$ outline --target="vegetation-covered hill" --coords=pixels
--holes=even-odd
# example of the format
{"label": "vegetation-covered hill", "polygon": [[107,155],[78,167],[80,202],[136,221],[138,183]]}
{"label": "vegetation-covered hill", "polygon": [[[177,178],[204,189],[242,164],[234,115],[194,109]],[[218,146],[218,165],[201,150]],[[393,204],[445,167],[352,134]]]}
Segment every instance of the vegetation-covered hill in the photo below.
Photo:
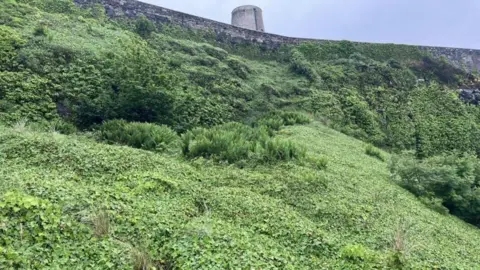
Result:
{"label": "vegetation-covered hill", "polygon": [[0,2],[0,215],[0,266],[13,269],[248,269],[475,269],[479,264],[480,216],[479,109],[462,101],[456,91],[459,86],[477,84],[479,78],[409,46],[360,44],[347,42],[286,46],[272,50],[253,44],[236,44],[226,40],[219,42],[213,33],[187,30],[168,25],[156,25],[142,16],[135,20],[108,20],[101,6],[79,9],[69,0],[8,0]]}
{"label": "vegetation-covered hill", "polygon": [[404,267],[408,269],[475,269],[478,265],[480,230],[450,216],[444,216],[428,209],[412,195],[390,181],[386,163],[365,154],[364,144],[318,124],[283,129],[281,136],[309,145],[309,154],[329,159],[328,166],[324,171],[293,163],[239,169],[235,166],[220,166],[203,159],[190,163],[177,159],[127,147],[102,145],[87,138],[47,133],[31,132],[20,127],[0,131],[0,154],[2,182],[0,187],[3,197],[0,207],[2,230],[2,266],[11,263],[19,268],[36,267],[52,269],[128,269],[148,258],[152,265],[174,266],[180,269],[323,269],[363,269]]}

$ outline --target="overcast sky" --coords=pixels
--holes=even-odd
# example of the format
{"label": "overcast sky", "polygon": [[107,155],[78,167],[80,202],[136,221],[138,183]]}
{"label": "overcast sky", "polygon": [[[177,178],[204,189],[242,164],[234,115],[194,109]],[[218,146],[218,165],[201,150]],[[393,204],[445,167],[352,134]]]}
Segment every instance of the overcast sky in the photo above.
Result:
{"label": "overcast sky", "polygon": [[146,0],[142,1],[183,12],[223,22],[230,23],[232,10],[238,6],[248,4],[256,5],[263,9],[264,20],[266,32],[289,36],[325,39],[378,42],[442,46],[480,49],[480,0],[294,0]]}

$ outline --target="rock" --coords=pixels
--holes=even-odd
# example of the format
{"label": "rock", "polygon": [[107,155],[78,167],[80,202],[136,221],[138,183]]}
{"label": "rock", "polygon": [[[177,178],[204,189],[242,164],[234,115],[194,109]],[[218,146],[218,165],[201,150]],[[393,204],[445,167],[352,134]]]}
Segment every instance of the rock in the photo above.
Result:
{"label": "rock", "polygon": [[470,104],[479,105],[480,103],[480,89],[459,89],[460,94],[460,98],[465,102]]}

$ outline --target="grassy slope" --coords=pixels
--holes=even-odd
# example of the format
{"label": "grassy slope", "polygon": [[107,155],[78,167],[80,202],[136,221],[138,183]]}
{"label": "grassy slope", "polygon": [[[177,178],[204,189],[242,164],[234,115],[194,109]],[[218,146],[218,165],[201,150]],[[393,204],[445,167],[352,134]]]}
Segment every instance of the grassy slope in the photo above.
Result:
{"label": "grassy slope", "polygon": [[[305,93],[298,93],[298,87],[304,91],[309,88],[307,79],[291,72],[287,66],[274,61],[253,61],[226,52],[207,43],[197,42],[172,37],[172,33],[167,29],[167,33],[154,33],[148,44],[136,34],[125,30],[110,23],[106,23],[90,18],[85,18],[81,16],[56,13],[48,13],[27,5],[17,5],[6,3],[0,3],[1,10],[5,13],[6,25],[28,43],[19,53],[26,59],[45,58],[55,62],[55,57],[41,56],[47,50],[57,50],[69,52],[82,61],[98,61],[109,57],[110,52],[118,55],[120,59],[126,58],[132,48],[139,48],[150,52],[157,51],[163,57],[160,65],[164,65],[170,61],[178,63],[180,67],[171,67],[173,73],[190,86],[201,85],[206,96],[217,96],[223,98],[223,103],[228,101],[244,108],[245,112],[255,114],[259,111],[294,103],[305,98]],[[239,77],[228,65],[228,61],[232,58],[247,66],[250,71],[243,77]],[[265,101],[266,93],[261,87],[265,84],[277,91],[277,96],[271,96]],[[34,37],[33,33],[39,25],[45,26],[47,37]],[[226,55],[219,59],[209,55],[206,49],[218,49]],[[222,84],[222,80],[238,82],[239,86],[232,89]],[[95,74],[86,74],[87,79],[95,78]],[[213,87],[209,80],[213,80],[217,87]],[[201,60],[207,60],[211,63],[201,63]],[[205,86],[203,81],[209,81]],[[19,119],[26,116],[22,115]]]}
{"label": "grassy slope", "polygon": [[429,262],[429,267],[436,265],[448,268],[460,267],[459,257],[469,260],[473,263],[470,267],[474,267],[478,260],[475,255],[479,248],[467,243],[480,236],[478,229],[450,216],[442,216],[428,209],[410,194],[393,183],[389,181],[388,165],[365,155],[365,147],[358,141],[324,127],[318,125],[314,127],[297,127],[290,129],[295,140],[309,145],[309,149],[315,153],[327,156],[331,162],[326,174],[328,192],[316,195],[310,203],[315,204],[319,222],[330,213],[332,217],[325,229],[334,235],[340,235],[344,243],[353,243],[358,242],[370,247],[383,249],[391,247],[393,236],[400,220],[407,228],[407,250],[413,260]]}
{"label": "grassy slope", "polygon": [[[329,269],[370,268],[358,261],[352,263],[340,258],[341,250],[349,244],[361,244],[382,260],[392,248],[392,242],[400,227],[406,226],[407,264],[414,268],[441,266],[445,269],[476,269],[478,262],[480,231],[450,216],[442,216],[426,208],[410,194],[389,181],[387,164],[365,155],[365,144],[315,123],[309,126],[297,126],[283,130],[282,135],[307,145],[311,155],[327,157],[329,164],[325,172],[292,164],[241,170],[234,167],[215,166],[203,160],[190,164],[178,159],[124,147],[102,145],[81,137],[67,137],[56,134],[44,134],[0,128],[0,194],[15,190],[46,200],[60,210],[63,224],[71,229],[71,233],[61,233],[51,246],[46,242],[21,240],[16,230],[6,233],[23,259],[62,269],[86,268],[115,269],[132,268],[131,249],[147,250],[153,259],[171,261],[180,268],[246,268],[250,266],[257,268]],[[135,34],[98,22],[60,14],[48,14],[28,7],[23,15],[7,5],[6,9],[16,17],[11,26],[28,40],[38,22],[43,20],[48,27],[49,44],[61,46],[86,54],[102,55],[112,51],[122,54],[121,42],[137,44],[139,39]],[[307,80],[290,72],[287,65],[243,59],[253,71],[246,79],[239,79],[246,94],[263,95],[261,84],[268,84],[282,94],[264,96],[272,99],[268,106],[288,105],[304,98],[297,90],[308,90]],[[229,72],[225,60],[208,68],[194,63],[199,58],[208,57],[201,44],[190,41],[178,41],[179,45],[167,46],[176,39],[158,33],[159,50],[169,49],[182,64],[181,71],[194,77],[196,73],[225,74]],[[107,209],[112,222],[108,238],[94,239],[90,218],[102,209]],[[25,54],[36,54],[36,47],[26,47]],[[184,49],[197,51],[195,55],[187,54]],[[0,230],[9,221],[1,219]]]}
{"label": "grassy slope", "polygon": [[[240,267],[310,269],[314,268],[339,269],[362,269],[362,263],[351,264],[339,257],[343,247],[349,244],[363,244],[381,259],[389,252],[400,221],[407,225],[405,240],[408,253],[408,264],[415,268],[441,266],[445,269],[472,269],[478,266],[480,231],[450,216],[442,216],[426,208],[411,195],[388,180],[387,164],[366,155],[363,143],[313,122],[310,126],[296,126],[281,131],[282,135],[307,145],[311,155],[327,157],[329,161],[328,169],[321,171],[293,164],[242,170],[232,167],[214,166],[205,161],[197,161],[190,164],[180,160],[126,147],[102,145],[81,137],[68,137],[61,135],[4,129],[0,130],[0,176],[0,194],[10,190],[17,190],[49,201],[61,210],[62,219],[77,232],[74,236],[64,234],[53,247],[54,252],[45,251],[44,259],[64,268],[92,265],[99,267],[130,268],[132,261],[129,254],[134,247],[147,250],[153,259],[171,261],[181,269]],[[94,238],[89,220],[100,209],[107,209],[111,219],[109,236],[103,240]],[[16,249],[27,258],[34,261],[33,244]]]}

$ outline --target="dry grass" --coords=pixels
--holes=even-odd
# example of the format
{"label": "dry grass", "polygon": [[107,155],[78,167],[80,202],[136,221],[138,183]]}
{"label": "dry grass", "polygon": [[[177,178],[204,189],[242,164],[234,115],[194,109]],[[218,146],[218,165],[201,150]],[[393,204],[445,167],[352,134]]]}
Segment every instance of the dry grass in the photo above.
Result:
{"label": "dry grass", "polygon": [[104,237],[108,235],[109,233],[110,227],[110,223],[108,213],[105,211],[101,211],[92,217],[92,222],[95,236],[98,237]]}
{"label": "dry grass", "polygon": [[393,247],[394,251],[396,252],[403,253],[401,254],[405,253],[406,249],[407,242],[406,237],[406,231],[404,227],[401,227],[397,229],[394,236]]}
{"label": "dry grass", "polygon": [[405,221],[402,218],[396,228],[392,243],[392,247],[393,251],[391,261],[391,266],[393,267],[400,268],[406,264],[409,251],[408,238],[408,233],[409,227]]}
{"label": "dry grass", "polygon": [[148,253],[142,250],[137,249],[133,249],[132,251],[133,267],[134,270],[147,270],[151,269],[151,265],[152,265],[150,257]]}

